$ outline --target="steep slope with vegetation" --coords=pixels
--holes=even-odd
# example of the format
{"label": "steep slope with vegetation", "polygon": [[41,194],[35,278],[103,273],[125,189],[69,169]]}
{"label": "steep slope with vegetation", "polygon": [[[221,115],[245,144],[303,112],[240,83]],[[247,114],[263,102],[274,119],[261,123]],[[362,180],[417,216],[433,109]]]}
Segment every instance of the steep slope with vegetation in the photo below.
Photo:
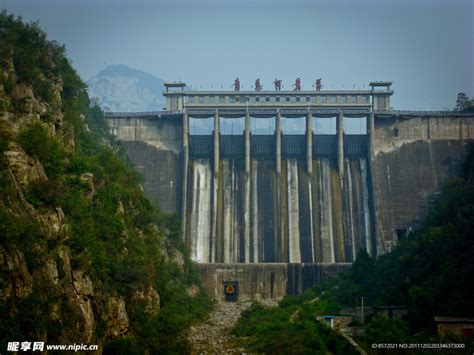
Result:
{"label": "steep slope with vegetation", "polygon": [[[299,297],[286,297],[277,309],[265,309],[255,306],[241,319],[234,331],[251,349],[273,353],[284,349],[283,353],[298,349],[295,353],[311,353],[311,344],[318,344],[327,330],[315,320],[315,315],[331,314],[336,316],[343,308],[354,307],[356,298],[362,296],[366,297],[366,305],[373,306],[399,305],[407,307],[408,313],[405,319],[397,320],[375,317],[368,323],[365,337],[359,339],[370,347],[370,343],[421,343],[458,342],[466,344],[466,348],[474,350],[474,338],[455,339],[441,339],[437,337],[434,316],[455,316],[474,317],[474,146],[470,146],[465,163],[460,169],[459,177],[450,181],[440,194],[423,227],[413,232],[390,253],[375,259],[361,250],[351,269],[346,273],[317,285],[311,290]],[[291,339],[291,344],[287,343],[282,339]]]}
{"label": "steep slope with vegetation", "polygon": [[7,341],[42,341],[60,344],[86,343],[96,344],[109,353],[173,353],[186,350],[186,344],[179,335],[185,327],[205,315],[211,306],[199,286],[197,277],[181,239],[179,222],[176,216],[163,214],[145,198],[139,185],[139,177],[119,158],[120,150],[106,134],[101,111],[96,107],[90,108],[85,86],[66,58],[64,47],[48,40],[37,24],[28,24],[3,12],[0,17],[0,218],[0,348],[5,350]]}

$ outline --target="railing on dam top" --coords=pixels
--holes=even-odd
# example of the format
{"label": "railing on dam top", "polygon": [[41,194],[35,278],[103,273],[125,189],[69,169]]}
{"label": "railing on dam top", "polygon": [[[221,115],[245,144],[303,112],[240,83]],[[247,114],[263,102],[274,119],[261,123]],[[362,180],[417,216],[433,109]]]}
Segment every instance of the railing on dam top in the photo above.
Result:
{"label": "railing on dam top", "polygon": [[[371,111],[367,108],[349,108],[341,110],[341,109],[333,107],[329,107],[325,108],[322,107],[318,108],[282,108],[279,110],[281,117],[288,118],[294,118],[305,117],[309,111],[313,117],[335,117],[341,111],[345,117],[366,117]],[[189,117],[196,118],[209,118],[214,117],[217,108],[191,108],[186,111]],[[276,116],[277,112],[277,108],[249,108],[248,111],[250,116],[256,118],[271,118]],[[247,110],[242,108],[220,109],[218,111],[219,117],[224,118],[234,118],[245,117]]]}
{"label": "railing on dam top", "polygon": [[[250,147],[251,157],[257,159],[270,159],[274,158],[276,151],[275,145],[276,141],[274,135],[252,135],[250,141]],[[245,145],[244,136],[240,135],[219,135],[219,154],[221,158],[244,158],[245,150]],[[283,158],[302,158],[306,156],[307,146],[306,135],[282,135],[281,146],[281,153]],[[210,159],[213,155],[213,135],[190,135],[190,157],[194,159]],[[337,153],[337,136],[333,135],[313,135],[312,153],[313,157],[335,157]],[[366,135],[345,135],[344,140],[344,152],[347,157],[367,157],[368,142]]]}
{"label": "railing on dam top", "polygon": [[405,117],[462,117],[471,116],[473,113],[465,112],[461,112],[452,110],[450,111],[425,111],[417,110],[419,111],[413,110],[390,110],[388,111],[374,111],[375,117],[398,117],[396,116]]}
{"label": "railing on dam top", "polygon": [[[403,110],[392,110],[382,111],[376,110],[374,113],[376,117],[390,117],[395,116],[418,117],[429,116],[427,117],[448,116],[456,117],[465,116],[469,116],[473,113],[454,111],[425,111]],[[114,118],[127,119],[134,118],[157,119],[163,117],[167,117],[179,119],[183,114],[183,112],[167,111],[161,111],[137,112],[104,112],[104,118]],[[313,117],[336,117],[340,109],[335,108],[311,108],[310,111]],[[251,117],[262,118],[275,117],[277,109],[253,108],[248,110]],[[219,116],[222,118],[235,118],[244,117],[246,113],[246,109],[219,109]],[[290,118],[305,117],[309,109],[280,109],[281,117]],[[215,113],[215,109],[190,109],[188,112],[189,117],[198,118],[208,118],[213,117]],[[362,117],[366,116],[371,112],[366,108],[341,109],[344,117]]]}

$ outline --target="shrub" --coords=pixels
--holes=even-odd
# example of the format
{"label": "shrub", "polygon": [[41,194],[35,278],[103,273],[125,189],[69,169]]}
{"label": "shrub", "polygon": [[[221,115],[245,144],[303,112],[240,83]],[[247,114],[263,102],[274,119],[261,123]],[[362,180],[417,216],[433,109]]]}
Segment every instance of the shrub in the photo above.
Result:
{"label": "shrub", "polygon": [[33,122],[25,128],[25,129],[19,136],[19,141],[26,153],[39,159],[39,160],[43,165],[48,176],[52,177],[56,177],[62,173],[65,165],[64,158],[65,160],[65,155],[59,143],[54,139],[48,135],[48,131],[38,122]]}

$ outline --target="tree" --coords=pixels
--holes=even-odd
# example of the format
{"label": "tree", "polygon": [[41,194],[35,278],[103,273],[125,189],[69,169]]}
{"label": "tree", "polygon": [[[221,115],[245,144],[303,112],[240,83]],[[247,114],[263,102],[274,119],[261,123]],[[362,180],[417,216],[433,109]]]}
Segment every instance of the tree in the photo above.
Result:
{"label": "tree", "polygon": [[454,110],[459,112],[463,112],[468,110],[470,106],[470,102],[469,98],[465,93],[461,92],[457,94],[456,106]]}

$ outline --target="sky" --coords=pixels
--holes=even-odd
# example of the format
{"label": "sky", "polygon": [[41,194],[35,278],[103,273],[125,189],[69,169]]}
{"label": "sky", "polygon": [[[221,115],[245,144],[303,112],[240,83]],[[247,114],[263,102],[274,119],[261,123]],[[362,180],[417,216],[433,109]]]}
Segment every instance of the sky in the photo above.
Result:
{"label": "sky", "polygon": [[473,1],[469,0],[330,0],[240,0],[176,0],[172,1],[90,0],[0,0],[0,7],[29,21],[38,20],[50,38],[65,44],[73,64],[85,81],[110,64],[124,64],[169,81],[181,80],[198,89],[230,89],[235,77],[240,77],[243,89],[250,89],[256,78],[260,78],[264,89],[271,89],[274,78],[282,79],[284,87],[289,89],[296,77],[301,77],[303,90],[312,90],[316,78],[322,78],[323,89],[338,89],[367,88],[369,82],[375,80],[393,81],[392,105],[394,109],[421,110],[440,110],[454,108],[457,92],[464,92],[470,97],[474,96],[473,50]]}

